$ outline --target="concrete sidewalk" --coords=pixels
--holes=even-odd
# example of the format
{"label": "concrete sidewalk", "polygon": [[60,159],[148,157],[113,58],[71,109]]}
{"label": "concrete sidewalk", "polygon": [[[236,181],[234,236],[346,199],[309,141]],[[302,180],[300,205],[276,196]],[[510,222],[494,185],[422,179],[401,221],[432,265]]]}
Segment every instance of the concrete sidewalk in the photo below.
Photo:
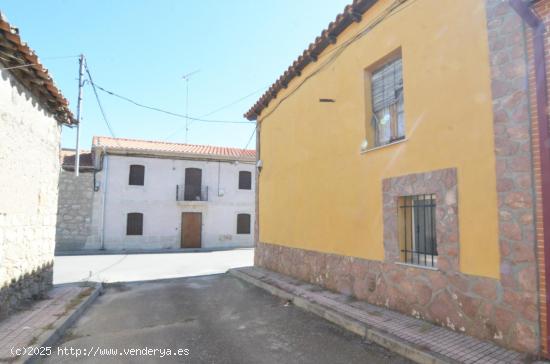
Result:
{"label": "concrete sidewalk", "polygon": [[[0,362],[30,362],[46,356],[48,347],[52,347],[63,334],[67,328],[71,326],[100,293],[102,289],[101,284],[94,284],[88,285],[63,285],[57,286],[50,290],[47,298],[34,302],[27,308],[11,315],[6,319],[0,322]],[[27,353],[29,347],[38,348],[37,352]]]}
{"label": "concrete sidewalk", "polygon": [[239,249],[235,250],[200,252],[190,252],[171,254],[136,254],[59,256],[55,256],[54,271],[54,284],[71,283],[87,281],[104,282],[124,282],[166,279],[222,273],[232,268],[238,268],[253,265],[254,249]]}
{"label": "concrete sidewalk", "polygon": [[353,299],[348,296],[334,293],[316,286],[299,281],[283,275],[256,267],[230,269],[231,274],[266,290],[277,296],[290,300],[297,306],[316,314],[353,332],[418,363],[528,363],[532,362],[527,355],[504,349],[492,343],[483,341],[386,309]]}

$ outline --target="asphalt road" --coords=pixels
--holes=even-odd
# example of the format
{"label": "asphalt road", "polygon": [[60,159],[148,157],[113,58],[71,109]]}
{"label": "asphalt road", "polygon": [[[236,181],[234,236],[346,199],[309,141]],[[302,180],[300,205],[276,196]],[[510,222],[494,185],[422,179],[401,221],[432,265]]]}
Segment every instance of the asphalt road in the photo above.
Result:
{"label": "asphalt road", "polygon": [[151,280],[194,276],[210,274],[225,273],[228,269],[253,265],[253,249],[237,249],[222,251],[174,253],[134,254],[62,256],[56,256],[54,266],[54,284],[77,282],[89,280],[104,282],[121,282]]}
{"label": "asphalt road", "polygon": [[[272,364],[289,363],[409,363],[408,361],[374,344],[364,342],[361,338],[279,299],[260,289],[231,276],[224,274],[163,281],[140,283],[120,283],[109,287],[67,333],[55,353],[45,361],[51,363],[71,363],[77,361],[87,363],[130,363],[135,362],[158,363],[162,362],[205,363]],[[153,355],[129,356],[122,351],[136,349],[170,349],[172,354],[162,358],[160,350]],[[100,356],[101,350],[118,349],[117,355]],[[97,355],[75,357],[77,350],[81,350],[80,355]],[[69,355],[71,348],[74,355]]]}

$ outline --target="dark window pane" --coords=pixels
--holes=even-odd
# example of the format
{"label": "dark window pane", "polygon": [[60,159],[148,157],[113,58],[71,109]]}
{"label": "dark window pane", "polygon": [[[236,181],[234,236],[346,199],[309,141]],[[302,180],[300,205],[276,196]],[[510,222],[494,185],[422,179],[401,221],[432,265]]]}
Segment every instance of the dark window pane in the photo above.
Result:
{"label": "dark window pane", "polygon": [[129,181],[129,185],[144,185],[144,175],[145,167],[142,165],[130,165]]}
{"label": "dark window pane", "polygon": [[127,235],[143,235],[143,214],[141,213],[128,213],[127,216]]}
{"label": "dark window pane", "polygon": [[240,171],[239,174],[239,189],[251,190],[251,178],[252,177],[251,172],[247,171]]}
{"label": "dark window pane", "polygon": [[185,171],[184,201],[202,201],[201,195],[202,177],[202,170],[197,168],[186,168]]}
{"label": "dark window pane", "polygon": [[401,230],[400,237],[401,235],[402,259],[407,263],[430,266],[434,267],[437,261],[437,248],[435,220],[436,206],[435,195],[431,194],[425,195],[420,195],[408,196],[400,198],[400,215],[402,220],[399,225]]}
{"label": "dark window pane", "polygon": [[238,214],[237,217],[237,234],[250,234],[251,227],[250,225],[251,215],[249,214]]}

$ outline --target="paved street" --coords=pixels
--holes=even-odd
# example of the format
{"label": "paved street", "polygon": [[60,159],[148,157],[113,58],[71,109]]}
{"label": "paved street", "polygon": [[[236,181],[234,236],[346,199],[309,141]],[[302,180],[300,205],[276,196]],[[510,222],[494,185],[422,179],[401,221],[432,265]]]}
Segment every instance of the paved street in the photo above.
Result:
{"label": "paved street", "polygon": [[206,252],[167,253],[152,254],[104,255],[60,256],[55,256],[54,277],[54,284],[57,284],[90,280],[104,282],[139,281],[194,276],[221,273],[233,268],[253,265],[253,249],[239,249],[233,250]]}
{"label": "paved street", "polygon": [[[180,279],[163,282],[116,284],[107,288],[105,292],[66,335],[60,345],[61,350],[79,349],[88,353],[110,348],[119,350],[115,356],[100,356],[98,351],[95,357],[79,357],[85,363],[153,362],[226,363],[316,363],[409,363],[405,360],[376,345],[363,342],[361,338],[349,333],[330,323],[284,302],[264,291],[227,274]],[[175,355],[161,358],[160,354],[143,357],[121,355],[121,350],[133,348],[169,349],[173,351],[188,349],[188,356]],[[76,361],[74,356],[58,356],[55,348],[54,355],[46,361],[52,363]]]}

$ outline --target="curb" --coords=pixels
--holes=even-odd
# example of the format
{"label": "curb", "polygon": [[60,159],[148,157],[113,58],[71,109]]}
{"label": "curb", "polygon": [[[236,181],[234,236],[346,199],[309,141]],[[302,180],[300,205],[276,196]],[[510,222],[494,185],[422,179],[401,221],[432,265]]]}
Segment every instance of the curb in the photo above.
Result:
{"label": "curb", "polygon": [[348,316],[342,313],[310,301],[300,296],[296,295],[270,284],[264,282],[238,270],[234,269],[230,269],[228,273],[235,277],[265,290],[273,295],[287,300],[291,300],[294,305],[319,316],[341,327],[373,342],[385,348],[417,363],[424,364],[454,364],[459,362],[436,353],[428,352],[419,346],[404,341],[388,333],[370,326],[362,322]]}
{"label": "curb", "polygon": [[[95,300],[103,291],[103,285],[100,283],[96,283],[93,292],[75,307],[70,310],[68,314],[56,321],[53,328],[44,332],[38,336],[36,342],[33,346],[36,347],[53,347],[61,338],[65,333],[80,317]],[[23,361],[16,361],[19,363],[35,363],[41,361],[45,357],[37,356],[32,356]]]}
{"label": "curb", "polygon": [[165,254],[188,253],[198,253],[217,252],[239,250],[250,250],[254,249],[254,246],[243,246],[241,247],[229,247],[207,248],[194,248],[172,249],[152,249],[120,250],[81,250],[59,251],[55,251],[55,256],[77,256],[100,255],[127,255],[150,254]]}

